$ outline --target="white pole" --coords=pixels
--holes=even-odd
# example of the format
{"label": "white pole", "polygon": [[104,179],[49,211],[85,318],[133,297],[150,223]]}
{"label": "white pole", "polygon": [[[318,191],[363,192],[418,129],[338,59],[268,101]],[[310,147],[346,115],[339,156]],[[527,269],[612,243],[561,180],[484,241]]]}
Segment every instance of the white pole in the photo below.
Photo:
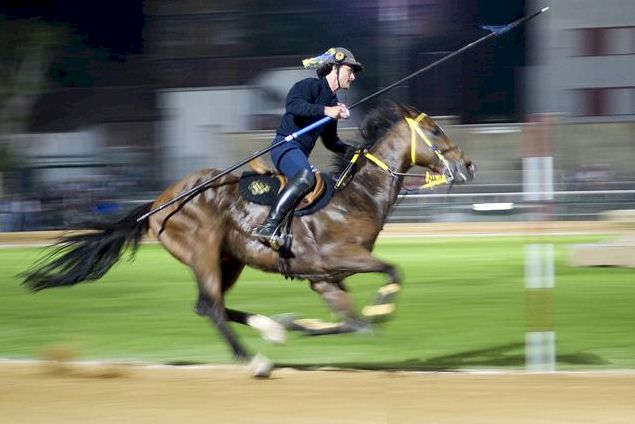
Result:
{"label": "white pole", "polygon": [[[527,327],[525,335],[525,369],[533,372],[550,372],[556,370],[556,338],[554,320],[554,301],[553,290],[555,286],[554,253],[553,244],[543,243],[527,243],[525,247],[524,259],[525,263],[525,292],[527,312]],[[552,205],[553,197],[553,158],[551,154],[551,129],[548,120],[540,119],[528,128],[525,139],[525,156],[523,160],[523,179],[524,201],[535,202],[532,206],[532,210],[527,217],[528,222],[536,220],[548,221],[553,219]]]}

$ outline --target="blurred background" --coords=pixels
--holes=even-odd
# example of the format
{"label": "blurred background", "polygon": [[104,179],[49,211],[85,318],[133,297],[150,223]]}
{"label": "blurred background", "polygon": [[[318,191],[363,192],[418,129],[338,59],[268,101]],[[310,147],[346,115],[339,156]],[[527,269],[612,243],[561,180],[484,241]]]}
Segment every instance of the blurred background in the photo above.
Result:
{"label": "blurred background", "polygon": [[[559,220],[594,220],[606,209],[635,209],[635,1],[625,0],[366,0],[300,2],[293,0],[118,0],[81,2],[60,0],[0,0],[0,232],[71,228],[82,220],[110,215],[154,198],[169,184],[204,166],[225,168],[269,144],[283,110],[286,93],[295,81],[314,74],[301,68],[301,61],[334,46],[348,47],[365,66],[351,90],[338,96],[346,103],[352,103],[487,34],[480,26],[505,24],[550,5],[551,9],[526,25],[479,46],[355,109],[350,120],[340,122],[340,135],[344,140],[356,138],[356,125],[366,111],[384,98],[409,104],[436,117],[449,135],[480,165],[476,181],[468,186],[422,193],[419,181],[406,181],[401,201],[390,219],[395,222],[478,221],[524,220],[530,212],[544,213],[544,202],[551,204],[547,217]],[[324,149],[315,151],[313,162],[326,169],[329,159]]]}

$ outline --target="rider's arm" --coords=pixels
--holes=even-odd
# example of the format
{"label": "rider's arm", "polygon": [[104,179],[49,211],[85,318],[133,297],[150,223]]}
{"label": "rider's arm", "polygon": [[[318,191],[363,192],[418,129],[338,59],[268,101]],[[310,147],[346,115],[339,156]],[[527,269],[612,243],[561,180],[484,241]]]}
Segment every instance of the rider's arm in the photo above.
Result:
{"label": "rider's arm", "polygon": [[313,117],[320,117],[324,116],[324,105],[317,104],[313,103],[316,96],[313,79],[306,79],[298,82],[289,90],[286,101],[286,110],[296,116]]}

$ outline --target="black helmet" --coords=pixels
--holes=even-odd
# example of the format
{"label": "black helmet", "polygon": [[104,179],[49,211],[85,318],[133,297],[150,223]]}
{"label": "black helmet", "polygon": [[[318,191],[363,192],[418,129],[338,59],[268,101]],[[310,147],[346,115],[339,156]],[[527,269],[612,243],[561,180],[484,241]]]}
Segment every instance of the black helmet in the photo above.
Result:
{"label": "black helmet", "polygon": [[335,50],[333,55],[335,63],[340,64],[344,64],[348,65],[353,68],[354,72],[362,72],[364,69],[361,63],[357,61],[352,53],[348,49],[341,47],[336,47],[330,50]]}
{"label": "black helmet", "polygon": [[325,65],[336,64],[340,65],[344,64],[350,66],[354,72],[362,72],[364,69],[361,63],[357,62],[353,54],[348,49],[341,47],[329,48],[324,54],[316,57],[302,60],[305,68],[320,68]]}

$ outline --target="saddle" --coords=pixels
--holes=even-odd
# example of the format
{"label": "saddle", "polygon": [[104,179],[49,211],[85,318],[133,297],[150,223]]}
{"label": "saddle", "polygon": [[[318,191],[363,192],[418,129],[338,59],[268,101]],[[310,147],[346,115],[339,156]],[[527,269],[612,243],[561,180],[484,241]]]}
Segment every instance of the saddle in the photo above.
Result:
{"label": "saddle", "polygon": [[[246,171],[241,175],[239,185],[239,190],[242,197],[247,200],[258,204],[271,206],[287,183],[287,178],[283,175],[277,173],[268,167],[260,160],[254,159],[248,164],[252,171]],[[313,188],[300,202],[296,207],[294,211],[294,216],[302,216],[311,214],[321,209],[326,206],[333,196],[334,190],[335,182],[330,174],[321,174],[318,170],[315,173],[316,182]]]}

